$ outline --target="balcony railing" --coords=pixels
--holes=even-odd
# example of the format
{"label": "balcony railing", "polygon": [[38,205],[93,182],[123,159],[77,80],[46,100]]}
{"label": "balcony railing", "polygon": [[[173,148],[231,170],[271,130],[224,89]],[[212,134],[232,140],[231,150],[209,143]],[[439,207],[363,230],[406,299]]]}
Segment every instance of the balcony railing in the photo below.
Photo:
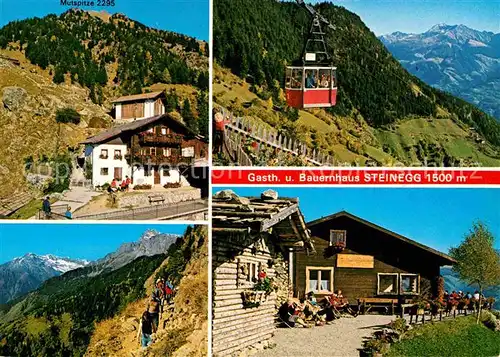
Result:
{"label": "balcony railing", "polygon": [[[165,156],[160,154],[156,155],[146,154],[134,153],[132,163],[148,164],[149,163],[157,165],[169,165],[167,164],[176,165],[181,164],[190,165],[194,163],[194,157],[184,157],[179,155],[175,155]],[[131,154],[126,154],[125,158],[129,163],[131,159]]]}
{"label": "balcony railing", "polygon": [[141,135],[139,136],[139,140],[140,144],[181,144],[183,139],[183,135],[169,134],[164,135],[152,134],[144,134],[146,135]]}

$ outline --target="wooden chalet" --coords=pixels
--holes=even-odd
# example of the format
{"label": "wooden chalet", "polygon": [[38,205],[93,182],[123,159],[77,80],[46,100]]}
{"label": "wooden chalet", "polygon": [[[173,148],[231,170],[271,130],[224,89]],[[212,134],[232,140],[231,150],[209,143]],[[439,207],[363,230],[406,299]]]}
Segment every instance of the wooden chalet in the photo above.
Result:
{"label": "wooden chalet", "polygon": [[[264,342],[272,337],[275,327],[274,320],[278,305],[289,297],[292,289],[289,260],[293,252],[301,251],[305,255],[314,251],[310,236],[296,198],[278,198],[277,193],[270,190],[263,193],[260,197],[251,198],[239,197],[231,189],[215,193],[212,200],[213,298],[212,343],[214,356],[234,355],[239,351],[260,342]],[[267,294],[254,290],[262,272],[276,284],[277,290]]]}
{"label": "wooden chalet", "polygon": [[315,254],[306,254],[296,251],[293,256],[293,280],[295,296],[302,297],[311,291],[320,296],[340,289],[351,304],[360,303],[364,309],[368,305],[381,306],[387,303],[394,309],[395,304],[404,302],[418,296],[428,297],[437,295],[438,281],[441,266],[452,265],[455,261],[447,255],[347,212],[343,211],[311,222],[307,225],[314,237]]}
{"label": "wooden chalet", "polygon": [[208,162],[208,142],[204,137],[194,134],[182,123],[169,114],[165,114],[131,122],[113,127],[85,140],[82,144],[86,145],[85,155],[92,167],[92,179],[94,187],[109,182],[114,178],[121,180],[127,175],[131,178],[133,184],[163,184],[174,181],[179,178],[174,172],[178,167],[195,166],[199,163]]}
{"label": "wooden chalet", "polygon": [[165,114],[165,104],[164,106],[165,95],[165,91],[157,91],[148,93],[124,96],[118,98],[112,101],[114,109],[114,120],[124,120],[126,121],[151,117],[159,115]]}

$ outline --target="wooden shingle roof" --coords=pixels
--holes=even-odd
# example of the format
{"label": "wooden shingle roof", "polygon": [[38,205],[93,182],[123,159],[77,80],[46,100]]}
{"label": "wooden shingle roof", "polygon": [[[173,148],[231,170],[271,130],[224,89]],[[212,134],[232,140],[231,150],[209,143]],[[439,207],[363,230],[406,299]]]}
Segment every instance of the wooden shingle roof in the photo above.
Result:
{"label": "wooden shingle roof", "polygon": [[297,198],[278,198],[276,192],[271,190],[266,191],[259,197],[240,197],[231,190],[223,190],[215,194],[212,199],[212,228],[214,232],[247,232],[250,234],[265,232],[270,232],[279,239],[279,243],[285,246],[294,247],[304,247],[309,251],[314,251],[310,232],[307,228],[305,222],[304,217],[300,211]]}
{"label": "wooden shingle roof", "polygon": [[331,215],[317,219],[307,223],[307,226],[310,227],[329,221],[336,219],[340,217],[346,217],[374,229],[384,233],[394,238],[424,250],[432,254],[441,258],[446,263],[451,265],[456,263],[455,259],[446,254],[413,240],[397,233],[389,230],[366,220],[357,216],[346,211],[341,211]]}
{"label": "wooden shingle roof", "polygon": [[143,100],[154,99],[160,96],[164,93],[163,91],[159,91],[157,92],[145,93],[141,94],[125,96],[120,97],[112,101],[111,103],[120,103],[134,101],[139,101]]}

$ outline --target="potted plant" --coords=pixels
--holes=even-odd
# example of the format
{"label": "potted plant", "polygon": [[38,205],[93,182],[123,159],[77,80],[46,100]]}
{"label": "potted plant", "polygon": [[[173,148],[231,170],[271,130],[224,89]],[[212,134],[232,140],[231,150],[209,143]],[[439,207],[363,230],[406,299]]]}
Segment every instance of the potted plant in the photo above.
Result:
{"label": "potted plant", "polygon": [[424,315],[425,311],[425,309],[429,307],[429,303],[424,299],[420,298],[413,300],[413,308],[416,313],[416,315]]}

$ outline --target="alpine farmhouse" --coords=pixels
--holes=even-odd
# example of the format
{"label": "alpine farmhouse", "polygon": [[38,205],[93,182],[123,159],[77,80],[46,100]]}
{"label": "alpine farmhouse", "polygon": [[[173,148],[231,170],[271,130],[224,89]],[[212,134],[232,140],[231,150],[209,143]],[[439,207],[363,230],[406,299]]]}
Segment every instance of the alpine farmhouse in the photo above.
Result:
{"label": "alpine farmhouse", "polygon": [[92,186],[97,187],[109,183],[114,179],[120,182],[127,176],[131,179],[133,185],[165,185],[169,183],[179,183],[183,185],[188,185],[187,181],[183,176],[190,168],[199,167],[206,167],[208,163],[208,140],[190,131],[185,125],[170,114],[164,114],[165,110],[162,100],[162,92],[122,97],[114,101],[118,125],[89,138],[82,142],[85,146],[85,168],[92,171]]}
{"label": "alpine farmhouse", "polygon": [[[382,308],[384,312],[400,312],[403,305],[417,296],[435,297],[438,292],[441,266],[451,265],[456,262],[445,254],[346,212],[340,212],[305,224],[298,198],[278,197],[278,192],[267,190],[259,197],[240,197],[228,189],[215,194],[212,199],[213,293],[213,318],[212,337],[214,356],[232,356],[249,347],[261,343],[265,345],[275,332],[275,317],[280,305],[290,297],[301,298],[312,291],[318,300],[340,289],[351,305],[358,305],[362,313]],[[265,296],[255,290],[262,268],[278,289]]]}

